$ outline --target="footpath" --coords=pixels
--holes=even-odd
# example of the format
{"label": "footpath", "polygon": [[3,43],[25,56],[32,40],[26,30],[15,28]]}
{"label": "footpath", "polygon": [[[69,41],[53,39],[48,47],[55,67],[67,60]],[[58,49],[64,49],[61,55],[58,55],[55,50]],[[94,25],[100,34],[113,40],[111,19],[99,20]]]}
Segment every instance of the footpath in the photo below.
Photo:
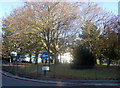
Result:
{"label": "footpath", "polygon": [[39,82],[44,83],[50,83],[54,84],[59,83],[64,83],[66,85],[73,85],[77,86],[82,85],[87,85],[102,86],[115,86],[120,87],[120,80],[65,80],[61,79],[49,78],[41,77],[41,79],[39,80],[35,79],[31,79],[17,76],[18,75],[14,75],[10,73],[3,71],[0,72],[3,76],[4,75],[10,77],[12,77],[18,79],[29,81]]}

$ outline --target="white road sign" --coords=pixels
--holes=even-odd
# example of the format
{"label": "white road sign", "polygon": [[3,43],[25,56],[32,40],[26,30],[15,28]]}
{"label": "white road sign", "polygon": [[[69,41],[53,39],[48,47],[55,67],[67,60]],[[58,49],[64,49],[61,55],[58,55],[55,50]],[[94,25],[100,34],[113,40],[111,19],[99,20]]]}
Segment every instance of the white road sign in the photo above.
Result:
{"label": "white road sign", "polygon": [[42,66],[42,70],[46,70],[49,71],[49,66]]}

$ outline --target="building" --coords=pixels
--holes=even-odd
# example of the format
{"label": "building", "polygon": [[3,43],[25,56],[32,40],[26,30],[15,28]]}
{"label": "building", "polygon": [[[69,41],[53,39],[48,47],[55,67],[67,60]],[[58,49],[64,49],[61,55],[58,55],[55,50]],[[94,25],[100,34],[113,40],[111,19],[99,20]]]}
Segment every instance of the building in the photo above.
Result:
{"label": "building", "polygon": [[58,55],[58,59],[60,63],[72,63],[73,59],[73,58],[70,52],[66,52],[66,53]]}

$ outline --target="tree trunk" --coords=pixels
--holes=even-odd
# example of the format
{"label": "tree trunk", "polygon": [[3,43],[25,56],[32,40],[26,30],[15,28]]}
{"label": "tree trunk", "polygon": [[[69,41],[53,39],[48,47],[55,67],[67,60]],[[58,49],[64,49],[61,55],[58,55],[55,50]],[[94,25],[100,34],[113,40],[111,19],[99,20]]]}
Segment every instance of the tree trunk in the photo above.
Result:
{"label": "tree trunk", "polygon": [[62,54],[61,52],[60,55],[60,64],[62,61],[62,56],[61,58]]}
{"label": "tree trunk", "polygon": [[101,66],[102,64],[102,59],[100,57],[99,62]]}
{"label": "tree trunk", "polygon": [[32,56],[33,55],[29,54],[30,58],[29,62],[32,63]]}
{"label": "tree trunk", "polygon": [[20,54],[18,54],[17,57],[17,62],[20,58]]}
{"label": "tree trunk", "polygon": [[10,60],[11,58],[10,62],[13,62],[13,58],[14,57],[10,56]]}
{"label": "tree trunk", "polygon": [[55,58],[55,64],[59,64],[58,55],[55,55],[54,60]]}
{"label": "tree trunk", "polygon": [[38,53],[36,53],[35,56],[35,64],[38,64]]}
{"label": "tree trunk", "polygon": [[111,63],[111,59],[109,58],[107,63],[107,67],[109,67]]}
{"label": "tree trunk", "polygon": [[13,62],[13,58],[9,52],[9,59],[10,63]]}

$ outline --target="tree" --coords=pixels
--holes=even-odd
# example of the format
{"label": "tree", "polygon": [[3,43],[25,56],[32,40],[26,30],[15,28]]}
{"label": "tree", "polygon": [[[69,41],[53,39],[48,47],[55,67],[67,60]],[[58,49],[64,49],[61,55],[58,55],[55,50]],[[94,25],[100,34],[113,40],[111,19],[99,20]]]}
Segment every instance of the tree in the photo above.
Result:
{"label": "tree", "polygon": [[[17,52],[18,54],[22,54],[24,55],[30,53],[28,54],[33,54],[34,50],[33,48],[30,48],[32,44],[35,44],[33,43],[39,40],[33,39],[37,37],[36,36],[35,32],[30,30],[32,30],[32,29],[30,25],[28,24],[32,23],[29,21],[31,20],[26,18],[32,18],[33,15],[31,10],[29,8],[29,12],[28,9],[25,8],[25,10],[22,6],[22,8],[18,8],[14,10],[11,14],[11,15],[4,19],[3,20],[3,28],[2,28],[4,33],[3,36],[3,44],[8,48],[10,48],[6,50],[10,52],[9,53],[13,51]],[[28,11],[26,15],[25,11]],[[32,35],[34,35],[35,33],[35,36]],[[28,15],[29,13],[29,17]],[[5,50],[4,48],[3,50]]]}
{"label": "tree", "polygon": [[83,44],[87,47],[88,47],[91,53],[95,55],[93,56],[96,56],[97,57],[99,53],[97,52],[95,51],[97,51],[97,47],[95,47],[97,44],[97,42],[99,35],[100,32],[99,31],[97,28],[97,26],[96,26],[90,21],[86,21],[85,25],[84,26],[83,28],[82,26],[82,32],[83,33],[79,34],[80,40],[77,40],[80,42],[77,44]]}
{"label": "tree", "polygon": [[[40,27],[39,29],[36,29],[40,32],[42,41],[44,44],[44,46],[43,46],[47,52],[51,54],[51,56],[54,56],[52,57],[57,58],[58,55],[61,50],[63,50],[63,49],[66,45],[66,40],[72,28],[76,26],[73,26],[73,22],[78,18],[78,11],[77,13],[78,8],[69,3],[63,3],[58,2],[54,3],[38,3],[39,5],[42,9],[40,10],[41,12],[37,11],[42,14],[37,15],[39,16],[38,17],[43,20],[41,21],[42,20],[37,20],[37,23],[40,23],[39,24],[39,25],[37,24],[39,27],[40,24]],[[35,2],[35,7],[37,7],[37,5]],[[57,59],[55,59],[56,62]],[[45,13],[44,11],[45,9]]]}
{"label": "tree", "polygon": [[73,51],[73,56],[74,58],[73,63],[74,61],[73,66],[75,68],[93,68],[95,64],[95,59],[94,55],[90,52],[89,48],[84,45],[78,45],[80,46],[76,46]]}
{"label": "tree", "polygon": [[[82,19],[80,23],[81,23],[80,28],[80,32],[78,32],[79,37],[78,38],[77,42],[78,46],[80,44],[84,44],[88,47],[89,47],[90,50],[94,55],[95,56],[97,57],[95,58],[100,60],[100,63],[104,57],[105,60],[106,56],[108,59],[108,56],[112,57],[112,58],[114,57],[115,59],[115,56],[110,56],[112,54],[107,55],[107,56],[104,54],[106,50],[106,44],[107,46],[106,39],[107,37],[104,36],[104,31],[108,30],[103,28],[106,27],[111,26],[110,30],[114,30],[113,36],[114,36],[113,40],[108,40],[112,42],[112,45],[114,45],[113,42],[117,41],[117,36],[116,38],[117,30],[117,25],[118,25],[117,21],[114,21],[118,19],[113,15],[109,13],[107,13],[103,11],[99,8],[97,4],[88,2],[88,7],[87,5],[86,7],[87,4],[83,4],[85,8],[81,9],[82,13]],[[111,44],[110,46],[108,49],[110,49],[105,53],[112,51],[114,51],[112,48]],[[115,48],[115,51],[115,52],[119,50]],[[98,13],[95,12],[98,11]],[[117,47],[116,44],[115,47]],[[110,33],[109,31],[108,33]],[[114,52],[110,52],[112,53]]]}
{"label": "tree", "polygon": [[[52,56],[56,57],[61,50],[63,50],[66,45],[67,36],[68,37],[69,37],[71,33],[70,31],[74,29],[75,26],[73,26],[76,19],[78,19],[78,7],[74,5],[71,3],[50,2],[46,2],[42,3],[43,2],[38,3],[33,2],[29,2],[25,3],[24,7],[19,8],[13,11],[12,15],[8,17],[3,21],[8,25],[7,31],[8,30],[13,33],[15,33],[8,39],[12,40],[16,40],[13,43],[17,45],[17,49],[19,48],[23,53],[31,51],[33,48],[32,53],[34,49],[34,51],[38,53],[40,50],[39,46],[40,46],[44,49],[41,50],[46,50]],[[32,42],[30,39],[31,35],[32,37]],[[34,37],[37,36],[38,38]],[[33,46],[32,47],[32,48],[29,47]]]}
{"label": "tree", "polygon": [[118,17],[114,16],[104,24],[104,30],[102,34],[104,37],[105,38],[104,42],[105,44],[104,51],[103,55],[104,53],[104,57],[105,55],[108,59],[107,62],[108,60],[107,66],[110,66],[111,61],[115,59],[118,59],[120,53],[119,50],[120,49],[119,44],[119,40],[118,42],[119,38],[119,30]]}
{"label": "tree", "polygon": [[[3,59],[7,59],[8,61],[10,60],[8,60],[10,58],[10,55],[13,50],[15,49],[14,43],[13,43],[14,41],[12,41],[10,40],[10,36],[12,36],[13,34],[10,30],[7,30],[8,27],[7,26],[9,26],[3,22],[3,27],[2,30],[5,30],[3,31],[3,35],[2,35],[3,38],[2,38],[2,57]],[[12,59],[12,58],[11,59]],[[12,60],[13,61],[13,60]]]}

